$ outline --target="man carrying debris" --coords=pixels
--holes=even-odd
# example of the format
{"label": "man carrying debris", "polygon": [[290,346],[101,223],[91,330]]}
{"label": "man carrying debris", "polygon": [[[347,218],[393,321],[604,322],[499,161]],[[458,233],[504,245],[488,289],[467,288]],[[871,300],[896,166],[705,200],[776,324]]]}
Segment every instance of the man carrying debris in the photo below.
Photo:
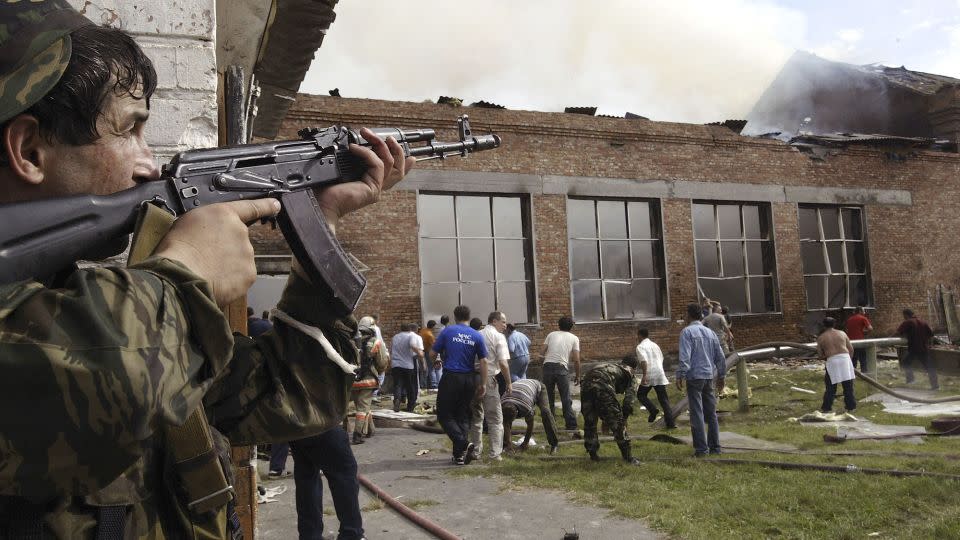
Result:
{"label": "man carrying debris", "polygon": [[841,383],[844,393],[844,400],[846,411],[851,412],[856,409],[857,404],[854,392],[853,380],[855,379],[854,367],[851,359],[853,352],[853,348],[849,338],[844,332],[835,329],[836,321],[831,317],[826,317],[823,321],[824,331],[817,337],[817,348],[819,357],[826,361],[825,388],[821,412],[826,413],[831,413],[836,393],[836,385]]}
{"label": "man carrying debris", "polygon": [[719,303],[715,303],[711,305],[711,312],[702,319],[702,324],[713,331],[717,336],[720,342],[722,350],[725,354],[729,354],[731,350],[730,344],[733,340],[733,335],[726,319],[721,312],[721,307]]}
{"label": "man carrying debris", "polygon": [[515,448],[522,451],[527,449],[532,435],[534,424],[534,405],[539,408],[546,436],[550,446],[550,452],[555,453],[558,447],[558,438],[555,421],[552,412],[549,407],[545,386],[539,381],[535,379],[521,379],[513,383],[511,389],[502,396],[501,401],[503,416],[503,424],[506,434],[504,441],[504,451],[512,448],[510,441],[511,429],[514,419],[519,416],[526,420],[526,432],[522,443]]}
{"label": "man carrying debris", "polygon": [[917,360],[927,371],[931,388],[935,391],[939,389],[938,379],[935,367],[929,360],[929,344],[934,335],[932,330],[926,322],[915,316],[911,309],[903,309],[904,322],[896,329],[896,334],[905,337],[907,341],[907,351],[901,360],[901,368],[905,370],[907,385],[914,381],[913,370],[913,361]]}
{"label": "man carrying debris", "polygon": [[[638,361],[635,355],[626,355],[620,364],[606,364],[595,367],[583,377],[581,396],[581,409],[584,419],[584,445],[592,460],[598,461],[599,443],[597,429],[598,420],[602,418],[605,424],[613,433],[623,459],[632,464],[639,464],[639,460],[632,457],[630,440],[626,438],[626,427],[627,419],[633,412],[633,402],[638,390],[639,382],[635,376]],[[624,393],[623,405],[618,402],[616,394]]]}

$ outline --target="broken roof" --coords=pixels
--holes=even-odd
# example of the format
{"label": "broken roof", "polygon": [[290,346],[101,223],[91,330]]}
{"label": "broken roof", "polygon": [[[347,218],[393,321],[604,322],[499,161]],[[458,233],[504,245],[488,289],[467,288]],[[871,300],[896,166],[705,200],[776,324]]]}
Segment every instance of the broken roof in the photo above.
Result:
{"label": "broken roof", "polygon": [[870,133],[912,138],[950,138],[960,131],[960,119],[950,111],[960,106],[960,99],[947,90],[960,88],[960,80],[944,76],[876,65],[859,66],[826,60],[809,53],[797,52],[790,58],[747,116],[748,122],[742,133],[753,136],[778,131],[788,136],[802,132],[821,134],[844,133]]}

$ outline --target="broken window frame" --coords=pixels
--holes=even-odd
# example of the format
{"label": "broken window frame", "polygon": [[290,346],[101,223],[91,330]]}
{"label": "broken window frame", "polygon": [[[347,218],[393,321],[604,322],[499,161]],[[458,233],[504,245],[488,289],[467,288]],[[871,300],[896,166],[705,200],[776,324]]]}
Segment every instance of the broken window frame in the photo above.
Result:
{"label": "broken window frame", "polygon": [[[669,308],[661,203],[659,199],[607,197],[568,197],[567,209],[568,249],[571,311],[578,322],[612,322],[638,320],[652,320],[666,318]],[[652,282],[656,294],[654,314],[637,316],[636,311],[636,303],[632,305],[634,317],[617,317],[612,314],[608,299],[607,285],[632,284],[636,282]],[[629,277],[604,277],[604,242],[626,242]],[[597,261],[596,278],[575,278],[574,265],[574,251],[572,247],[574,241],[583,242],[592,242],[596,247]],[[577,284],[599,283],[600,297],[600,319],[577,314],[576,301],[574,290]],[[621,203],[626,233],[624,237],[605,236],[601,230],[599,205],[606,202]],[[592,216],[594,228],[596,232],[594,236],[574,236],[571,230],[571,222],[574,216],[570,201],[587,201],[592,203]],[[638,276],[639,272],[634,263],[634,245],[641,243],[650,243],[654,259],[651,263],[654,276]],[[650,230],[650,234],[646,236],[634,236],[633,223],[630,212],[631,204],[646,204]]]}
{"label": "broken window frame", "polygon": [[[873,307],[873,296],[865,218],[865,210],[862,206],[844,205],[832,205],[798,204],[798,229],[805,296],[808,311],[821,311],[839,309],[849,309],[861,304],[865,307]],[[809,263],[803,256],[805,244],[819,244],[824,272],[807,272]],[[804,229],[801,223],[803,209],[814,210],[817,218],[816,228],[819,236],[813,239],[804,238],[800,231]],[[847,230],[844,210],[855,210],[859,218],[859,226],[860,238],[846,238]],[[843,277],[843,306],[831,305],[830,279]],[[825,210],[836,211],[838,238],[826,238],[824,223],[824,214]],[[863,253],[863,272],[852,272],[848,246],[861,245]],[[823,295],[819,307],[811,307],[810,294],[808,283],[809,279],[821,279]],[[852,301],[851,278],[862,279],[865,284],[866,301],[862,304]],[[835,268],[830,259],[829,245],[840,245],[841,263],[842,268]]]}
{"label": "broken window frame", "polygon": [[[430,286],[457,284],[457,302],[449,307],[451,314],[454,307],[463,303],[465,285],[486,283],[493,285],[493,300],[494,310],[505,312],[513,324],[537,324],[537,309],[534,282],[534,252],[532,242],[532,219],[530,207],[530,196],[523,194],[504,194],[420,191],[417,198],[419,263],[421,287],[421,312],[425,318],[439,318],[439,314],[429,313],[426,304],[424,290]],[[428,281],[424,279],[424,265],[431,262],[425,260],[424,240],[454,240],[456,248],[457,281],[448,280]],[[453,209],[453,235],[439,235],[423,234],[423,222],[420,217],[425,205],[423,201],[423,196],[432,197],[448,197],[452,199]],[[492,245],[492,261],[493,275],[487,280],[464,279],[464,270],[465,258],[463,243],[472,240],[489,240]],[[487,198],[490,221],[489,225],[490,235],[462,235],[459,208],[463,198],[478,198]],[[500,279],[501,270],[498,260],[498,241],[522,241],[523,257],[524,279]],[[498,199],[510,199],[519,200],[521,229],[522,235],[499,235],[494,202]],[[501,292],[505,284],[520,284],[524,284],[526,296],[526,313],[510,312],[509,308],[505,309],[501,301]],[[486,313],[475,311],[478,316],[485,317]],[[475,310],[477,306],[468,306]]]}
{"label": "broken window frame", "polygon": [[[756,202],[745,203],[724,201],[692,200],[691,205],[691,222],[694,241],[694,253],[697,282],[698,298],[701,302],[708,297],[704,292],[703,281],[720,281],[737,282],[742,288],[745,311],[734,311],[735,306],[722,304],[730,309],[729,315],[760,315],[780,312],[780,304],[777,271],[776,252],[771,208],[769,204]],[[722,232],[719,207],[734,206],[738,209],[740,237],[724,236]],[[713,219],[713,237],[698,237],[696,223],[696,208],[699,205],[711,207]],[[704,243],[713,243],[716,252],[717,275],[700,275],[704,273],[697,247]],[[742,272],[728,274],[724,267],[724,244],[738,243]],[[763,299],[752,299],[751,278],[769,280],[771,295],[772,307],[768,310]],[[756,238],[748,238],[744,208],[756,208],[759,221],[758,226],[763,236]],[[761,257],[768,256],[769,260],[760,260],[760,267],[770,271],[759,273],[751,273],[751,263],[747,243],[759,243],[761,247]]]}

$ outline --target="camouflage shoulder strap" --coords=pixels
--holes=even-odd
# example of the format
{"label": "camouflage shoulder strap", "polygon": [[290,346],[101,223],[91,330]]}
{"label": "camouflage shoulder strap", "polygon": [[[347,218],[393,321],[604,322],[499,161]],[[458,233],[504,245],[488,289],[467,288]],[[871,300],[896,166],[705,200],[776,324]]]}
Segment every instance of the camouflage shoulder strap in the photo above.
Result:
{"label": "camouflage shoulder strap", "polygon": [[[183,502],[192,517],[202,522],[212,518],[210,525],[217,530],[230,518],[227,511],[233,498],[233,486],[229,484],[217,454],[202,403],[190,416],[182,426],[165,425],[162,429],[164,438],[172,455],[179,484],[182,490]],[[128,264],[134,264],[150,256],[174,223],[174,216],[152,204],[146,204],[141,207],[130,253]]]}

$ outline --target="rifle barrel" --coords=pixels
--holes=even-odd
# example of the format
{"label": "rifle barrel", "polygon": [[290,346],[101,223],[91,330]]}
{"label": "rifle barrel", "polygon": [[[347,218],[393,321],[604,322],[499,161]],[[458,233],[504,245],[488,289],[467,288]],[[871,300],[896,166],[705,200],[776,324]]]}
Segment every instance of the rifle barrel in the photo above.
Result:
{"label": "rifle barrel", "polygon": [[439,142],[413,148],[410,148],[409,155],[414,157],[421,156],[428,156],[439,157],[451,154],[462,154],[464,151],[469,152],[481,151],[496,148],[500,146],[501,140],[499,136],[492,134],[476,137],[472,137],[470,140],[450,143]]}

